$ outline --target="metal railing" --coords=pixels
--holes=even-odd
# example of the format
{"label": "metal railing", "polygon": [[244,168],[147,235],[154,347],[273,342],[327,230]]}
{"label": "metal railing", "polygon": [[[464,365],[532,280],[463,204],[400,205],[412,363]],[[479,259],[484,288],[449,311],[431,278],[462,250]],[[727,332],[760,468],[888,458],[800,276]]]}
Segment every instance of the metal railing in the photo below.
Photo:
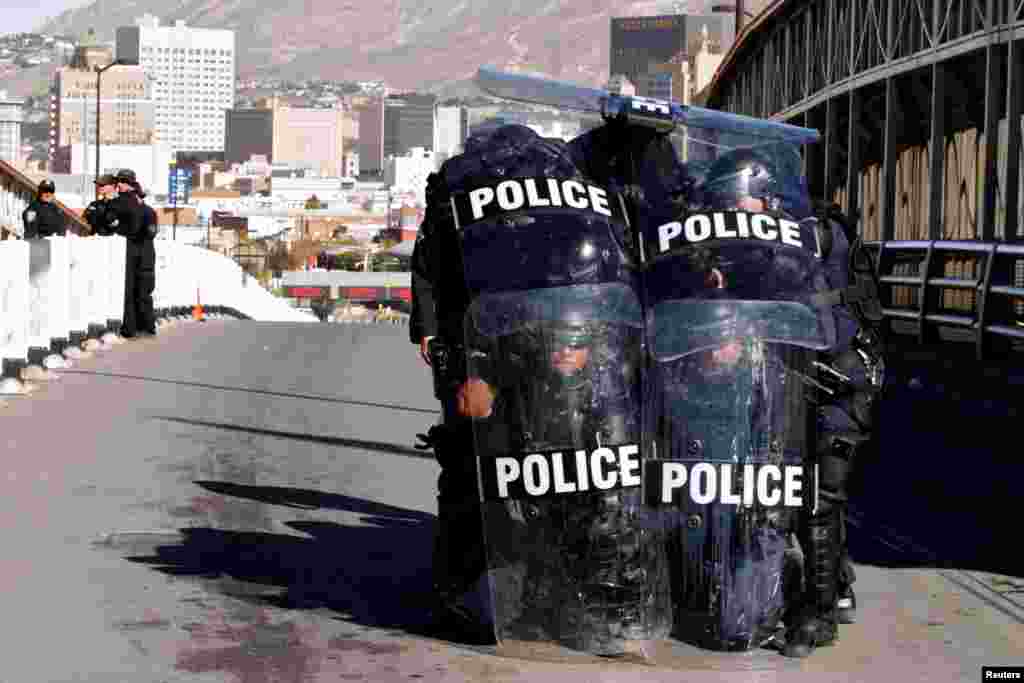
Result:
{"label": "metal railing", "polygon": [[[0,211],[0,237],[12,236],[21,237],[23,230],[21,219],[21,212],[35,197],[38,184],[26,175],[19,171],[6,161],[0,160]],[[68,232],[79,235],[88,235],[92,230],[83,217],[63,204],[55,201],[66,217]]]}
{"label": "metal railing", "polygon": [[920,344],[938,341],[964,342],[974,344],[976,359],[983,360],[1024,350],[1024,244],[1010,244],[994,242],[933,240],[929,241],[868,241],[867,246],[874,252],[884,316],[892,333],[916,335]]}

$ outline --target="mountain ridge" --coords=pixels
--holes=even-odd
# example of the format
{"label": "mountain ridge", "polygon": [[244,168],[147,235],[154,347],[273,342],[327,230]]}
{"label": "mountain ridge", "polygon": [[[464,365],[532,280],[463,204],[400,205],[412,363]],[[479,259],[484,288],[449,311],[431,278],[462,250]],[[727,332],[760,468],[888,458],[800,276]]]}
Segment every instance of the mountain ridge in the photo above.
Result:
{"label": "mountain ridge", "polygon": [[313,77],[329,80],[382,80],[397,90],[437,90],[460,86],[486,63],[509,71],[522,70],[588,85],[603,85],[608,79],[610,19],[616,16],[640,16],[670,12],[674,8],[702,14],[710,11],[710,0],[671,4],[654,0],[620,3],[609,0],[521,0],[515,5],[492,0],[380,0],[370,3],[347,0],[176,0],[162,0],[96,0],[90,4],[68,10],[41,26],[41,32],[79,34],[94,27],[100,40],[113,41],[115,27],[132,24],[145,14],[157,15],[166,26],[183,19],[191,27],[235,30],[238,78],[284,78],[294,80]]}

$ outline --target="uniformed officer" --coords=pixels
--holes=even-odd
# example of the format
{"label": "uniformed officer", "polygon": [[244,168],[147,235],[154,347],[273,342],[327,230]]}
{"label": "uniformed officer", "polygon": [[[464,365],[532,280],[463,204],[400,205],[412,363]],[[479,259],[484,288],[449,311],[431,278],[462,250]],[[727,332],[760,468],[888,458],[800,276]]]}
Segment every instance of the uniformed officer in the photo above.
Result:
{"label": "uniformed officer", "polygon": [[55,202],[55,186],[52,180],[44,180],[38,186],[36,199],[32,201],[24,211],[22,215],[24,227],[24,239],[31,239],[52,236],[62,236],[66,234],[66,219],[63,212]]}
{"label": "uniformed officer", "polygon": [[144,203],[145,193],[137,181],[135,173],[130,169],[121,169],[116,174],[118,197],[109,204],[118,222],[117,233],[125,237],[127,242],[126,258],[125,302],[122,326],[122,336],[130,338],[140,335],[152,336],[156,334],[152,295],[155,287],[155,252],[153,241],[156,234],[156,213]]}
{"label": "uniformed officer", "polygon": [[[837,329],[837,346],[822,354],[822,391],[817,391],[817,459],[820,470],[820,503],[815,513],[803,516],[796,532],[805,556],[805,603],[789,617],[784,654],[796,657],[808,656],[816,646],[832,644],[837,638],[838,624],[854,622],[856,602],[852,587],[855,576],[846,547],[847,485],[856,454],[872,436],[875,407],[884,379],[883,348],[873,320],[865,311],[877,306],[877,293],[870,283],[871,269],[862,267],[856,257],[866,257],[855,242],[852,246],[844,229],[830,215],[821,214],[818,232],[826,278],[832,290],[823,295],[823,302],[831,306]],[[784,179],[792,175],[777,168],[779,156],[766,149],[749,148],[723,154],[711,165],[703,182],[695,190],[695,201],[706,209],[778,213],[797,219],[807,218],[815,210],[806,195]]]}
{"label": "uniformed officer", "polygon": [[97,190],[97,197],[84,211],[83,216],[91,227],[95,235],[106,236],[117,234],[116,228],[118,223],[116,215],[111,209],[111,203],[117,195],[117,180],[113,175],[105,174],[94,180]]}

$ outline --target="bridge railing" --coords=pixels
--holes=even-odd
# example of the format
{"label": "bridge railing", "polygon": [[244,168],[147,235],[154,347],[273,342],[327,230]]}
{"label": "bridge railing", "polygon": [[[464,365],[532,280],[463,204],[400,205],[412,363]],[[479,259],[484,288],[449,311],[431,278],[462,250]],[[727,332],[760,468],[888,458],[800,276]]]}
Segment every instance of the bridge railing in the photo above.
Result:
{"label": "bridge railing", "polygon": [[[22,213],[33,200],[37,190],[37,183],[5,161],[0,160],[0,241],[12,236],[21,237],[23,233]],[[77,235],[88,235],[92,229],[82,217],[59,202],[55,202],[67,219],[68,232]]]}
{"label": "bridge railing", "polygon": [[884,314],[893,334],[915,336],[920,344],[945,341],[973,344],[978,361],[1003,356],[1010,352],[1024,350],[1024,267],[1024,245],[992,242],[927,240],[923,241],[880,241],[867,243],[875,253]]}
{"label": "bridge railing", "polygon": [[[82,237],[73,234],[65,237],[0,241],[0,358],[3,362],[3,378],[17,379],[27,365],[42,365],[49,354],[67,355],[67,348],[81,347],[89,339],[99,340],[120,328],[125,296],[126,240],[122,237]],[[198,302],[210,311],[225,312],[235,317],[271,321],[316,322],[315,318],[291,307],[288,302],[271,294],[230,259],[203,249],[157,239],[155,246],[157,259],[154,305],[159,316],[188,316]]]}

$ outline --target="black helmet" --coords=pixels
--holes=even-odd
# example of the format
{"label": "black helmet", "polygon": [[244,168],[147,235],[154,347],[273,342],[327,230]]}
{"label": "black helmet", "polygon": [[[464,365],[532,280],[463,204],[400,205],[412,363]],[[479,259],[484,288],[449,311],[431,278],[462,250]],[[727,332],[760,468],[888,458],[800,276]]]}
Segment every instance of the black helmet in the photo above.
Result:
{"label": "black helmet", "polygon": [[136,184],[136,173],[132,169],[123,168],[116,173],[116,179],[120,182],[130,184]]}
{"label": "black helmet", "polygon": [[37,190],[39,195],[50,193],[51,194],[55,193],[55,185],[52,180],[48,179],[41,181]]}
{"label": "black helmet", "polygon": [[783,211],[798,219],[808,216],[810,210],[808,191],[800,169],[801,163],[798,151],[787,145],[774,144],[757,147],[738,148],[725,153],[712,162],[699,186],[700,200],[708,209],[732,209],[740,197],[753,197],[763,200],[769,210]]}

